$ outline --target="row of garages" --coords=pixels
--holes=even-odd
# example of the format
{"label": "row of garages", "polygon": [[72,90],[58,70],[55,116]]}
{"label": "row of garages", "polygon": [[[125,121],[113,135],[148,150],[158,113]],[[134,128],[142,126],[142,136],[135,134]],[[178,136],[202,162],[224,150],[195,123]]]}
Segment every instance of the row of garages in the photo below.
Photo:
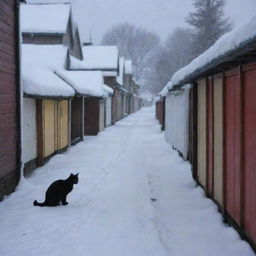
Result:
{"label": "row of garages", "polygon": [[[255,16],[251,21],[218,41],[207,51],[175,74],[170,82],[160,94],[160,98],[156,104],[156,116],[165,131],[166,140],[187,160],[192,164],[193,176],[196,181],[205,191],[206,195],[216,202],[226,221],[233,225],[239,232],[243,238],[247,239],[255,249],[256,242],[256,202],[255,198],[256,190],[256,101],[256,49]],[[242,33],[247,28],[248,34]],[[237,35],[243,35],[238,40]]]}
{"label": "row of garages", "polygon": [[[87,43],[83,45],[80,41],[79,31],[73,20],[70,4],[19,4],[19,1],[11,0],[0,2],[0,34],[0,146],[0,201],[7,195],[14,191],[20,179],[21,174],[29,175],[36,167],[42,165],[54,155],[85,139],[89,135],[94,135],[140,108],[140,99],[138,95],[138,84],[133,81],[132,74],[132,62],[119,57],[117,46],[96,46]],[[42,23],[42,17],[49,22]],[[62,14],[54,16],[50,13],[57,13]],[[51,23],[51,28],[47,27]]]}

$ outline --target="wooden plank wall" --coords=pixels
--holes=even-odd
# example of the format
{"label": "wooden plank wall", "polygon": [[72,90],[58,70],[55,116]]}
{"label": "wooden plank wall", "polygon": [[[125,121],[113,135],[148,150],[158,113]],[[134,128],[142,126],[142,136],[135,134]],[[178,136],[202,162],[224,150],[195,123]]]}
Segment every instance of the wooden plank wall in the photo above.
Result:
{"label": "wooden plank wall", "polygon": [[255,198],[256,192],[256,141],[256,106],[255,102],[256,96],[256,88],[255,84],[256,80],[256,63],[252,63],[252,64],[244,66],[243,71],[243,75],[244,97],[243,102],[244,100],[244,138],[244,147],[243,151],[244,161],[243,172],[244,176],[243,185],[244,190],[242,195],[244,204],[242,205],[244,210],[243,216],[244,218],[244,225],[245,231],[250,238],[256,243],[256,202]]}
{"label": "wooden plank wall", "polygon": [[19,150],[20,147],[19,142],[19,116],[18,112],[19,108],[17,104],[18,102],[18,88],[19,84],[17,78],[18,70],[16,64],[16,58],[18,55],[16,45],[17,38],[16,37],[16,16],[15,9],[16,11],[15,0],[1,0],[0,3],[0,146],[0,201],[4,193],[9,193],[13,190],[17,183],[19,172]]}
{"label": "wooden plank wall", "polygon": [[214,109],[213,113],[214,117],[213,118],[214,122],[213,125],[214,125],[213,130],[214,128],[213,155],[214,157],[213,162],[214,172],[213,170],[214,189],[213,187],[214,194],[214,198],[223,208],[223,85],[223,78],[221,77],[216,77],[218,78],[214,78],[213,95],[213,103]]}
{"label": "wooden plank wall", "polygon": [[208,76],[207,80],[206,93],[207,93],[206,98],[207,98],[206,109],[207,113],[206,114],[206,123],[207,121],[206,128],[207,146],[206,158],[207,156],[206,163],[206,169],[207,167],[206,174],[206,181],[207,193],[209,196],[213,196],[214,185],[213,168],[214,168],[213,164],[214,158],[213,154],[214,132],[214,115],[213,113],[214,109],[213,102],[214,104],[213,95],[213,78]]}
{"label": "wooden plank wall", "polygon": [[68,146],[69,142],[69,104],[68,100],[60,100],[62,101],[57,101],[57,130],[57,135],[58,139],[57,144],[57,149],[59,150],[63,149]]}
{"label": "wooden plank wall", "polygon": [[197,115],[197,146],[198,144],[197,151],[197,177],[200,184],[204,187],[206,187],[206,81],[205,79],[203,80],[198,81],[197,90],[198,95],[197,98],[198,98],[197,107],[198,114]]}
{"label": "wooden plank wall", "polygon": [[83,98],[80,98],[76,97],[72,100],[71,105],[71,138],[72,142],[75,141],[80,138],[82,139],[83,134],[82,127],[82,121],[83,115],[82,117],[83,111]]}
{"label": "wooden plank wall", "polygon": [[224,139],[225,149],[225,164],[224,168],[225,174],[225,195],[224,199],[225,207],[228,212],[238,225],[241,224],[241,157],[241,153],[242,119],[242,109],[241,94],[242,96],[241,85],[239,79],[238,69],[235,69],[225,73],[225,110],[224,108],[225,116],[225,121],[224,125],[225,129],[225,135]]}
{"label": "wooden plank wall", "polygon": [[43,127],[43,158],[44,158],[54,153],[57,148],[57,131],[56,114],[57,116],[56,101],[54,100],[43,100],[42,103],[42,109],[43,117],[42,115]]}
{"label": "wooden plank wall", "polygon": [[84,124],[84,135],[97,135],[99,131],[99,122],[100,108],[99,104],[100,99],[95,97],[96,98],[85,98],[84,111],[84,119],[85,117]]}

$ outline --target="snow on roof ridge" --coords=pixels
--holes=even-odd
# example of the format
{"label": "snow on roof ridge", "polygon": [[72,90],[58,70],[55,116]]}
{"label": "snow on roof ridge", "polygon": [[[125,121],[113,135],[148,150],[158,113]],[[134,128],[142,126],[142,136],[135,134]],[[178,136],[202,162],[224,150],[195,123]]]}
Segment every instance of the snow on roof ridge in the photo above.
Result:
{"label": "snow on roof ridge", "polygon": [[[65,34],[68,24],[69,18],[71,14],[71,4],[59,3],[54,4],[22,4],[20,7],[20,13],[21,31],[24,33],[56,33]],[[58,13],[58,15],[55,14]]]}
{"label": "snow on roof ridge", "polygon": [[107,95],[108,94],[113,95],[114,94],[114,90],[110,87],[104,84],[103,87],[103,88]]}
{"label": "snow on roof ridge", "polygon": [[108,89],[104,87],[103,75],[101,71],[79,71],[73,70],[57,69],[56,74],[69,84],[76,91],[80,94],[83,95],[87,95],[97,97],[102,97],[106,95],[105,91]]}
{"label": "snow on roof ridge", "polygon": [[203,53],[199,56],[193,60],[186,66],[177,71],[172,77],[170,82],[165,86],[159,94],[160,96],[165,97],[174,85],[178,85],[185,79],[197,71],[216,60],[231,53],[237,49],[241,48],[249,42],[256,39],[256,29],[255,31],[256,23],[256,15],[254,15],[237,28],[227,33],[221,37],[209,48]]}
{"label": "snow on roof ridge", "polygon": [[83,46],[82,49],[84,59],[80,61],[74,58],[70,57],[71,63],[71,68],[74,69],[83,69],[88,70],[92,69],[97,70],[95,69],[102,70],[107,70],[112,71],[117,70],[118,66],[118,50],[117,46],[104,46],[100,45],[100,46],[91,45],[89,46]]}
{"label": "snow on roof ridge", "polygon": [[28,95],[38,96],[51,97],[73,97],[75,93],[75,92],[72,87],[71,87],[65,82],[61,79],[52,71],[46,68],[44,69],[40,67],[41,68],[33,69],[33,72],[26,72],[22,74],[23,88],[24,93]]}
{"label": "snow on roof ridge", "polygon": [[173,84],[177,85],[184,79],[190,75],[206,65],[211,63],[215,60],[238,49],[251,40],[256,40],[256,29],[255,31],[256,23],[256,15],[249,19],[237,28],[227,33],[217,40],[212,46],[199,56],[190,62],[189,64],[178,71],[173,75],[171,80]]}
{"label": "snow on roof ridge", "polygon": [[42,45],[22,44],[22,80],[24,81],[24,85],[23,89],[24,93],[32,95],[48,96],[52,96],[56,97],[61,96],[73,96],[75,92],[69,85],[54,74],[55,69],[60,68],[64,68],[65,60],[67,52],[67,48],[62,45]]}

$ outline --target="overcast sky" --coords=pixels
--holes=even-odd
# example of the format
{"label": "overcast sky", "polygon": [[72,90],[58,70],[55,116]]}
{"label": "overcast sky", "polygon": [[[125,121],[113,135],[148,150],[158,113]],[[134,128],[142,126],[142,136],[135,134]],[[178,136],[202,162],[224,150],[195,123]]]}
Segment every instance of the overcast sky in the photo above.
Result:
{"label": "overcast sky", "polygon": [[[163,41],[176,27],[183,27],[188,25],[184,21],[184,20],[188,13],[193,10],[192,0],[75,0],[73,6],[73,11],[75,15],[75,19],[79,25],[80,31],[82,36],[82,40],[85,41],[89,39],[91,32],[94,43],[99,43],[104,33],[111,29],[112,26],[120,23],[127,22],[147,28],[157,33]],[[226,16],[230,18],[234,26],[237,26],[254,14],[256,14],[256,0],[226,0]],[[30,0],[30,2],[49,2],[66,1],[68,0]]]}

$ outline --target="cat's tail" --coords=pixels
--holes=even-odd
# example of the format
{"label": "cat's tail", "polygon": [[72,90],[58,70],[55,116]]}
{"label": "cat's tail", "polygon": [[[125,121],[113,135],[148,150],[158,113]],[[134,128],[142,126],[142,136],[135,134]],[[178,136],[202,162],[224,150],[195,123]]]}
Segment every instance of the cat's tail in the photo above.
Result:
{"label": "cat's tail", "polygon": [[38,203],[36,199],[33,203],[34,206],[38,206],[42,207],[46,205],[43,203]]}

